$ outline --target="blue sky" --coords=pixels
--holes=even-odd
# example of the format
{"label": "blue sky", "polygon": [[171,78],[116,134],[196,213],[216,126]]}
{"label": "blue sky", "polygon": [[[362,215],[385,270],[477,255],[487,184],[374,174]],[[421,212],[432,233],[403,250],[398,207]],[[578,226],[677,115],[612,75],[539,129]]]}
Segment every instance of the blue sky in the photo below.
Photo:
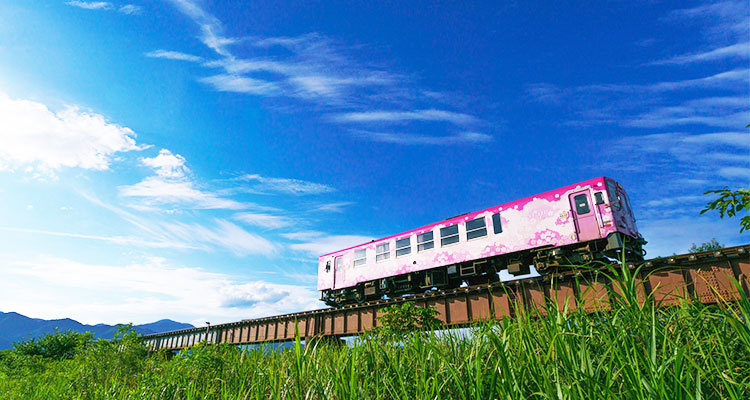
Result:
{"label": "blue sky", "polygon": [[650,256],[678,253],[714,237],[728,246],[746,242],[735,221],[700,215],[707,189],[748,187],[750,177],[750,75],[750,8],[746,1],[706,2],[621,1],[587,4],[418,2],[333,2],[113,1],[0,0],[0,270],[3,276],[0,309],[42,318],[72,317],[86,323],[145,322],[167,317],[196,324],[251,318],[320,307],[315,290],[316,258],[322,253],[605,174],[620,181],[629,192]]}

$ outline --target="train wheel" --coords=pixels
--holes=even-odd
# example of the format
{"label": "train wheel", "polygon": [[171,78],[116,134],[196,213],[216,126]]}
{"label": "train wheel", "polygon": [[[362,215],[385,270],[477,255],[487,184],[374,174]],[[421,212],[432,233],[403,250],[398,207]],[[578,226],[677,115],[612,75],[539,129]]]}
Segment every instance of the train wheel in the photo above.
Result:
{"label": "train wheel", "polygon": [[360,304],[366,301],[366,296],[364,295],[362,290],[358,289],[357,289],[354,295],[354,298],[357,303]]}

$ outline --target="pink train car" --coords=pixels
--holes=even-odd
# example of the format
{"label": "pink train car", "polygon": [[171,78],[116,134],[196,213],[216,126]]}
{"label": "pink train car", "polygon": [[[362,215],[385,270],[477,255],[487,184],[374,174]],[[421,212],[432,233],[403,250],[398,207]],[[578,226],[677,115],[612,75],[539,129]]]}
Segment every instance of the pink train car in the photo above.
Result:
{"label": "pink train car", "polygon": [[638,233],[627,193],[614,179],[599,177],[501,205],[465,214],[360,245],[323,255],[319,258],[318,285],[322,300],[332,306],[429,290],[459,287],[462,283],[475,284],[500,280],[497,273],[505,268],[513,275],[529,274],[531,264],[542,274],[565,264],[584,264],[597,259],[618,258],[624,255],[627,260],[642,260],[645,253],[641,247],[646,243]]}

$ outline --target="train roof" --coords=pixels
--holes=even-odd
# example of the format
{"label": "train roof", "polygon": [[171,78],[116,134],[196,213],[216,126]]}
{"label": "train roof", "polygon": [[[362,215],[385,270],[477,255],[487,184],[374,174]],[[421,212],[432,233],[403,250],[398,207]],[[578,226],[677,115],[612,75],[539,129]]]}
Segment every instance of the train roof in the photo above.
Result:
{"label": "train roof", "polygon": [[589,185],[607,179],[615,181],[614,179],[605,176],[601,176],[551,190],[502,204],[480,210],[465,213],[449,218],[413,229],[363,243],[343,249],[338,250],[321,255],[319,258],[346,251],[359,247],[377,242],[379,242],[419,231],[425,231],[430,230],[436,226],[443,224],[448,225],[459,222],[465,216],[469,214],[479,214],[491,211],[498,208],[508,208],[512,207],[518,203],[526,203],[534,198],[543,197],[552,197],[557,193],[561,191],[567,191],[576,187]]}

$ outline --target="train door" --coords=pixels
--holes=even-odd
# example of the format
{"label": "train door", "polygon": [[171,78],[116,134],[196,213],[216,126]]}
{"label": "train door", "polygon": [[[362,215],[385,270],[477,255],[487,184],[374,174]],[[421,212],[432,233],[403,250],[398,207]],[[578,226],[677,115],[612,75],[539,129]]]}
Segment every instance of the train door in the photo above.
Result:
{"label": "train door", "polygon": [[600,238],[600,233],[597,218],[593,208],[591,199],[588,190],[583,190],[569,195],[579,241],[587,241]]}
{"label": "train door", "polygon": [[333,289],[337,288],[337,281],[342,283],[344,276],[343,259],[341,255],[334,257],[333,280]]}

